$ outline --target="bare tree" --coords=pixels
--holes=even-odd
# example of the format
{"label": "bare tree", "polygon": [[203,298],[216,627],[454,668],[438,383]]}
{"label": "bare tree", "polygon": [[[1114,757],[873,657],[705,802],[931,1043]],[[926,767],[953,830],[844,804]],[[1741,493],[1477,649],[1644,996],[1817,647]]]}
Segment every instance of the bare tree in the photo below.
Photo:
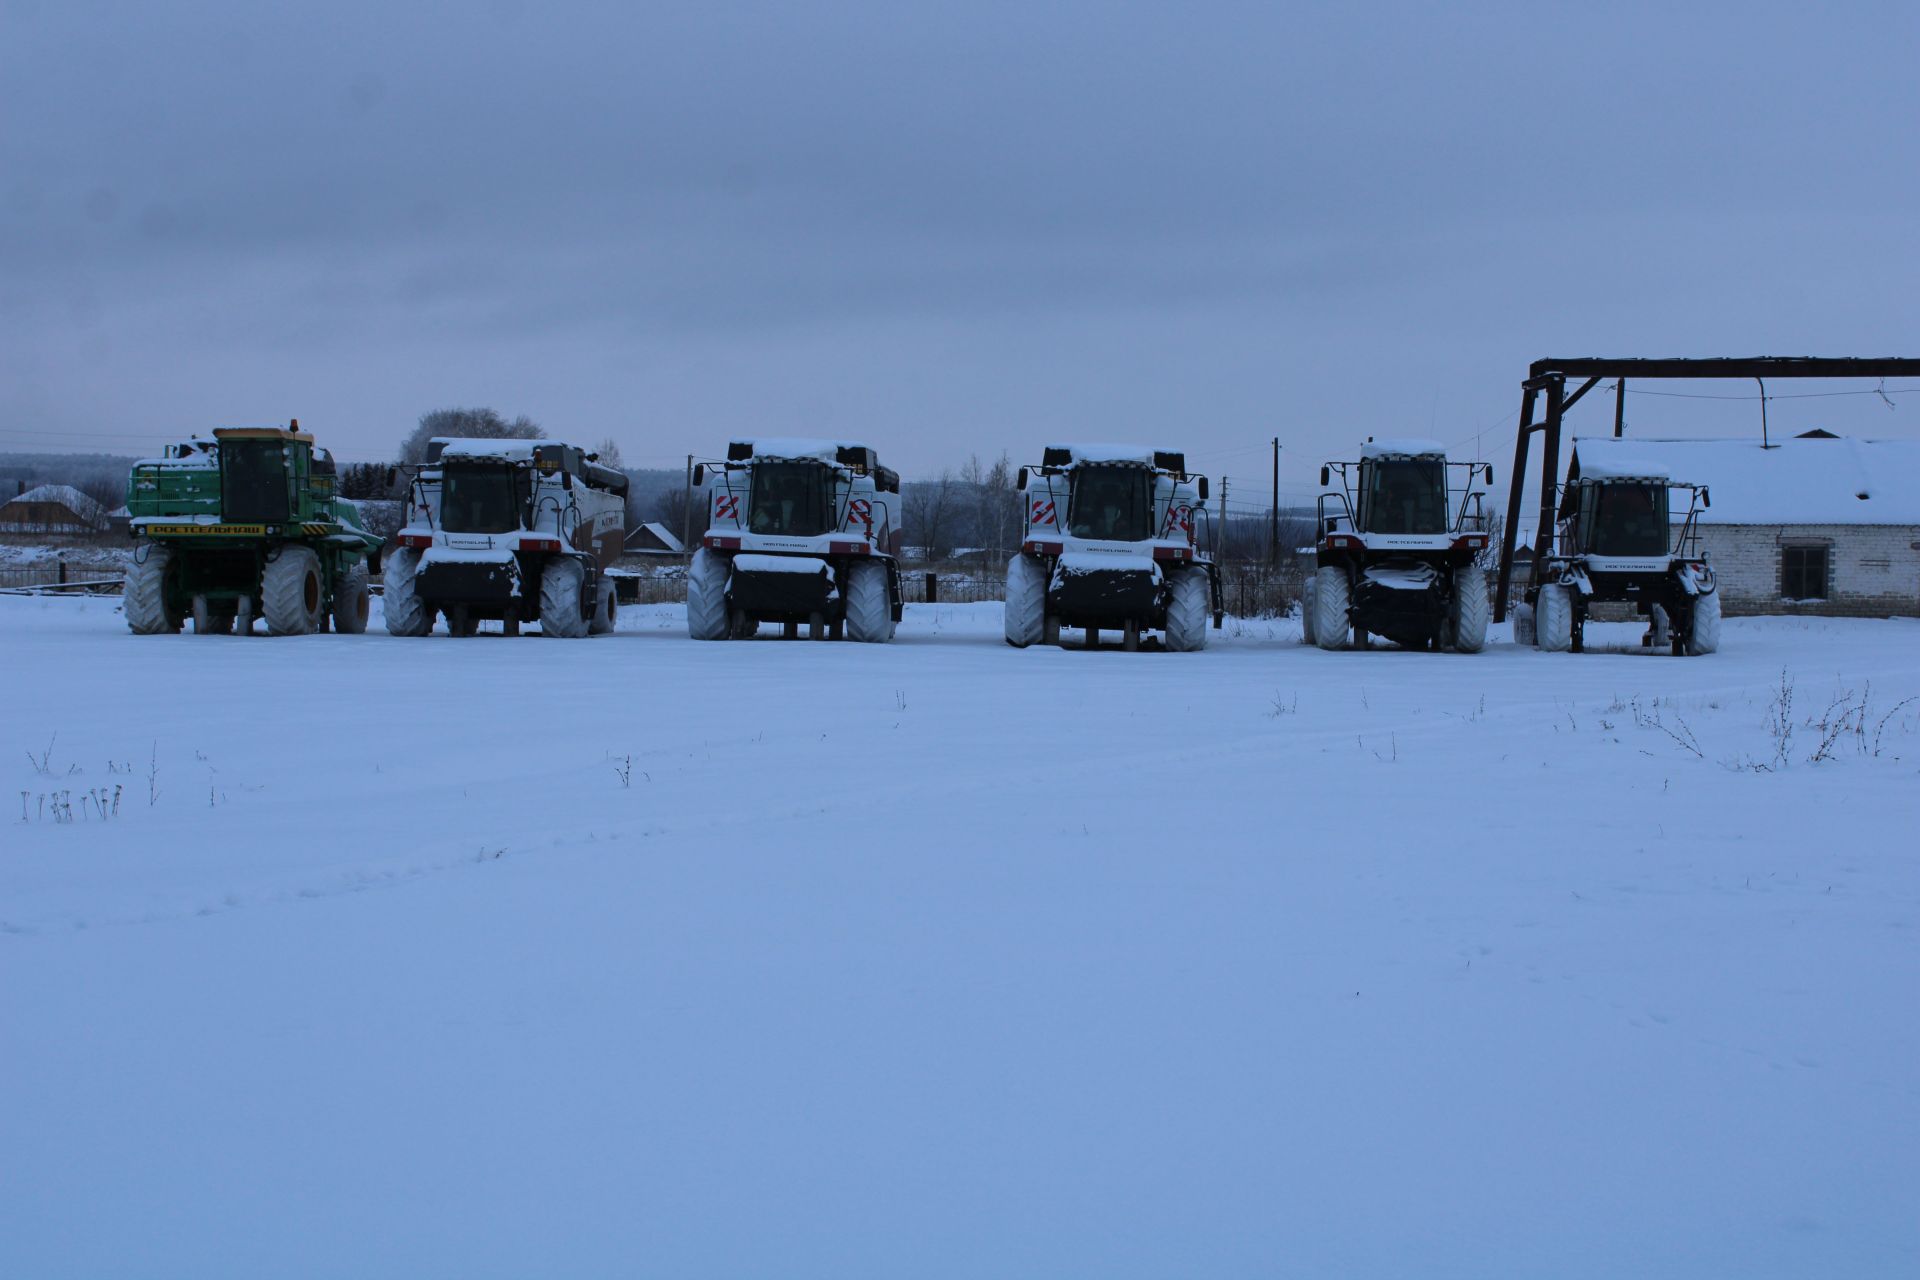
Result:
{"label": "bare tree", "polygon": [[424,461],[428,442],[435,437],[540,439],[543,434],[537,424],[523,415],[509,420],[491,408],[447,408],[423,414],[416,427],[401,444],[400,462],[416,463]]}
{"label": "bare tree", "polygon": [[604,438],[592,452],[596,452],[600,463],[606,466],[621,470],[623,466],[620,445],[610,436]]}
{"label": "bare tree", "polygon": [[[687,489],[683,486],[673,486],[660,491],[654,502],[652,519],[662,524],[677,538],[687,531],[686,521],[689,505]],[[696,536],[704,529],[693,529],[692,534]]]}
{"label": "bare tree", "polygon": [[1018,502],[1014,484],[1015,470],[1005,452],[990,465],[983,466],[977,454],[971,456],[962,472],[962,480],[968,491],[969,536],[973,544],[1005,556],[1018,508]]}
{"label": "bare tree", "polygon": [[952,525],[959,509],[958,494],[959,484],[950,468],[944,468],[937,479],[917,482],[905,486],[904,513],[908,536],[914,545],[923,546],[929,561],[936,560],[952,548]]}

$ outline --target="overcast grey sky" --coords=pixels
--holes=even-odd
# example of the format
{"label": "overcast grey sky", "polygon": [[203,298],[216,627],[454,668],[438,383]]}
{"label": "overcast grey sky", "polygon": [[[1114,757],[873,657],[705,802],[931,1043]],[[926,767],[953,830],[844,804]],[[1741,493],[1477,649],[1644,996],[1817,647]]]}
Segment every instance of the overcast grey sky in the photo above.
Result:
{"label": "overcast grey sky", "polygon": [[[299,417],[346,457],[383,458],[424,409],[484,403],[578,439],[617,438],[631,462],[671,465],[738,432],[862,436],[910,475],[1001,449],[1031,461],[1044,439],[1131,439],[1185,446],[1201,468],[1263,482],[1266,438],[1282,437],[1291,482],[1369,433],[1433,435],[1508,456],[1524,365],[1538,355],[1918,354],[1920,5],[1365,5],[718,3],[525,4],[0,3],[0,448],[139,449],[196,428]],[[1920,396],[1780,402],[1773,426],[1920,436]],[[1641,397],[1629,402],[1634,431],[1721,435],[1757,427],[1755,405]]]}

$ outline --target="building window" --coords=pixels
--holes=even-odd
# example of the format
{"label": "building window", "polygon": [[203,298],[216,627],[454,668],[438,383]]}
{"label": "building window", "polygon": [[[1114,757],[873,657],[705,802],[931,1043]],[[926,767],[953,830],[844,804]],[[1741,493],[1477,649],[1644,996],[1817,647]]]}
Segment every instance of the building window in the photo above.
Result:
{"label": "building window", "polygon": [[1790,600],[1823,600],[1828,598],[1828,547],[1824,545],[1790,545],[1782,547],[1781,574],[1781,596]]}

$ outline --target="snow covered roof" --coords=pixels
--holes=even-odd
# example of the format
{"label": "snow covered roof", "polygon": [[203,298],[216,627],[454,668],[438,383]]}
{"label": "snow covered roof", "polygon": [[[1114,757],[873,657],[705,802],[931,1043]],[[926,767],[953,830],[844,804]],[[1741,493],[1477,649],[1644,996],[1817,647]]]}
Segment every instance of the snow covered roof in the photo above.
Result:
{"label": "snow covered roof", "polygon": [[1139,462],[1140,466],[1152,466],[1154,462],[1154,450],[1142,445],[1099,445],[1093,442],[1092,445],[1045,445],[1050,449],[1058,449],[1072,455],[1075,462]]}
{"label": "snow covered roof", "polygon": [[841,449],[867,449],[871,447],[861,442],[795,437],[749,437],[736,439],[730,443],[749,447],[753,456],[783,459],[814,459],[836,464]]}
{"label": "snow covered roof", "polygon": [[1701,522],[1713,524],[1862,524],[1895,525],[1920,524],[1920,441],[1840,438],[1790,438],[1767,448],[1749,438],[1676,440],[1582,437],[1574,441],[1574,456],[1581,474],[1655,474],[1710,487],[1712,506],[1701,512]]}
{"label": "snow covered roof", "polygon": [[[1574,461],[1568,474],[1591,480],[1641,480],[1671,483],[1676,475],[1667,463],[1653,456],[1641,446],[1656,443],[1648,441],[1596,437],[1575,439]],[[1683,482],[1692,483],[1691,479],[1683,476]]]}
{"label": "snow covered roof", "polygon": [[1362,448],[1361,455],[1365,460],[1386,457],[1401,457],[1446,456],[1445,446],[1436,440],[1421,438],[1382,438],[1369,440]]}
{"label": "snow covered roof", "polygon": [[107,512],[100,504],[76,488],[62,484],[42,484],[6,501],[5,506],[50,504],[64,508],[72,513],[80,522],[95,526],[103,525],[107,519]]}
{"label": "snow covered roof", "polygon": [[643,533],[652,536],[666,551],[678,553],[685,550],[679,538],[661,522],[644,522],[629,533],[625,540],[625,546],[632,549]]}
{"label": "snow covered roof", "polygon": [[474,438],[437,438],[445,441],[441,459],[456,458],[513,461],[532,461],[535,450],[544,446],[564,448],[564,442],[545,439]]}

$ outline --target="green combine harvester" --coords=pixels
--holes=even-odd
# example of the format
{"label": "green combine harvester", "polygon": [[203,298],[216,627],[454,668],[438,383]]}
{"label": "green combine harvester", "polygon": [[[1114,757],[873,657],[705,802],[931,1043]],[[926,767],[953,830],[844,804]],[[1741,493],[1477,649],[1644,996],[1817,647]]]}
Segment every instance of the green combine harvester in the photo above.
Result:
{"label": "green combine harvester", "polygon": [[136,461],[128,481],[127,504],[136,548],[124,587],[124,612],[135,634],[177,633],[189,617],[197,634],[252,633],[254,619],[264,616],[271,634],[305,634],[317,631],[364,632],[369,617],[369,570],[376,564],[381,540],[366,530],[356,503],[338,497],[335,463],[294,420],[288,427],[215,429],[213,441],[196,440],[168,447],[164,457]]}

